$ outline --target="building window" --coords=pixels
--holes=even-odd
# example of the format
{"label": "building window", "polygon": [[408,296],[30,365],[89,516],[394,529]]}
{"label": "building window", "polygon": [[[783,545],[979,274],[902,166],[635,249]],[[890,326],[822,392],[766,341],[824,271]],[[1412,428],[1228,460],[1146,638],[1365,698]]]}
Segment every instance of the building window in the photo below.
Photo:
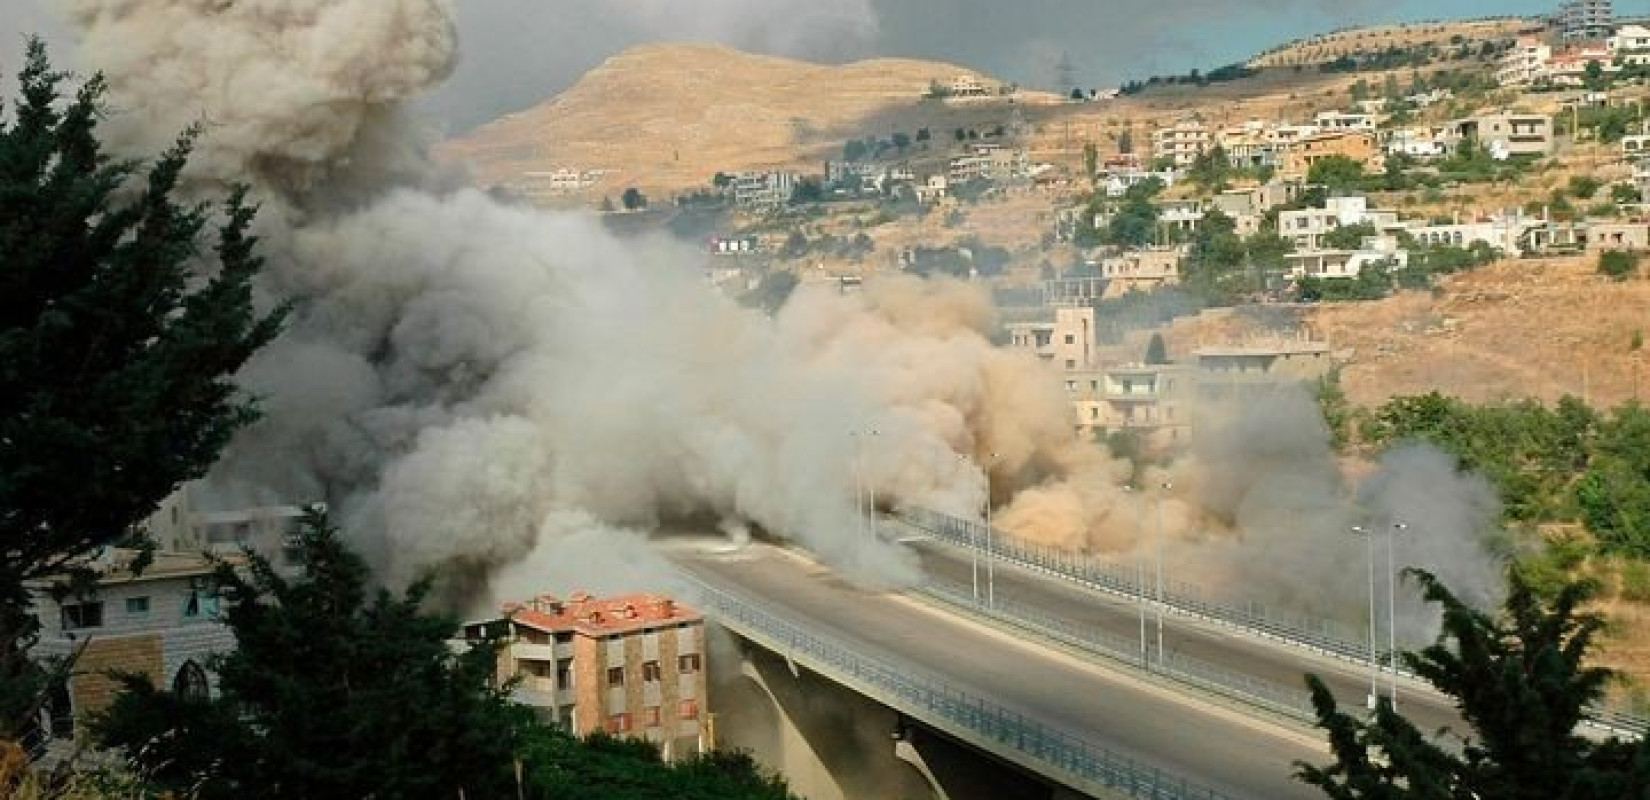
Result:
{"label": "building window", "polygon": [[644,727],[658,727],[660,724],[660,706],[649,706],[644,709]]}
{"label": "building window", "polygon": [[1076,363],[1074,359],[1065,359],[1065,365],[1067,369],[1075,369]]}
{"label": "building window", "polygon": [[1064,337],[1064,341],[1066,345],[1071,345],[1075,343],[1075,338],[1073,334],[1066,334]]}
{"label": "building window", "polygon": [[99,601],[74,604],[67,604],[62,606],[62,625],[64,630],[73,630],[103,626],[103,603]]}
{"label": "building window", "polygon": [[218,613],[218,597],[200,590],[196,590],[191,592],[186,602],[184,613],[185,618],[195,618],[203,615],[214,616]]}
{"label": "building window", "polygon": [[606,728],[609,733],[620,733],[629,732],[632,728],[632,719],[630,713],[618,713],[609,716],[606,724]]}
{"label": "building window", "polygon": [[700,654],[695,653],[680,656],[678,657],[679,672],[685,674],[698,672],[701,668],[701,658]]}
{"label": "building window", "polygon": [[567,658],[557,660],[555,682],[557,687],[564,690],[572,688],[572,659]]}
{"label": "building window", "polygon": [[570,631],[563,631],[555,633],[555,642],[558,644],[570,644],[573,640],[573,633]]}
{"label": "building window", "polygon": [[133,597],[125,599],[125,610],[127,614],[147,614],[150,608],[149,599],[146,595],[139,597]]}
{"label": "building window", "polygon": [[624,686],[624,671],[623,667],[612,667],[607,670],[607,682],[610,689]]}
{"label": "building window", "polygon": [[643,679],[647,682],[655,682],[661,680],[661,671],[659,661],[647,661],[642,664]]}
{"label": "building window", "polygon": [[684,720],[697,720],[699,715],[698,702],[693,699],[685,699],[678,702],[678,717]]}
{"label": "building window", "polygon": [[180,668],[173,681],[173,693],[183,700],[190,701],[203,701],[209,698],[209,685],[204,671],[194,660],[188,660]]}

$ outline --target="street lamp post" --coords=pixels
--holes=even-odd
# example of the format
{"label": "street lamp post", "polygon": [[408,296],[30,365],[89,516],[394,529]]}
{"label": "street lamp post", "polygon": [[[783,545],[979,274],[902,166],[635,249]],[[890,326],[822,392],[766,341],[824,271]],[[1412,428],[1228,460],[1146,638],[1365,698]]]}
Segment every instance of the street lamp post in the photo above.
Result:
{"label": "street lamp post", "polygon": [[1388,658],[1390,670],[1389,679],[1389,696],[1393,706],[1396,710],[1396,678],[1398,667],[1395,634],[1396,625],[1395,608],[1395,581],[1397,569],[1394,558],[1394,542],[1398,534],[1406,530],[1409,526],[1401,520],[1393,523],[1389,532],[1387,543],[1389,619],[1389,645]]}
{"label": "street lamp post", "polygon": [[[979,603],[980,597],[978,529],[970,522],[969,527],[969,547],[971,566],[972,588],[972,595],[975,603]],[[962,463],[972,463],[970,457],[964,454],[957,454],[956,459]],[[989,509],[989,496],[986,503]]]}
{"label": "street lamp post", "polygon": [[1146,592],[1144,580],[1144,560],[1143,547],[1144,529],[1143,525],[1144,507],[1144,497],[1137,487],[1131,484],[1123,487],[1124,492],[1133,495],[1136,512],[1136,589],[1139,623],[1139,645],[1142,668],[1149,668],[1150,663],[1146,632],[1147,624],[1147,613]]}
{"label": "street lamp post", "polygon": [[994,533],[992,526],[992,488],[991,471],[1001,458],[999,453],[991,453],[985,468],[986,488],[987,488],[985,514],[987,549],[987,604],[990,609],[995,607],[994,577],[995,565]]}
{"label": "street lamp post", "polygon": [[1366,561],[1368,573],[1369,601],[1368,629],[1369,639],[1369,652],[1368,659],[1371,685],[1366,704],[1371,711],[1375,710],[1378,693],[1378,670],[1376,656],[1376,608],[1374,564],[1375,560],[1373,538],[1369,531],[1361,526],[1353,526],[1350,531],[1365,538],[1366,546]]}
{"label": "street lamp post", "polygon": [[1172,483],[1167,481],[1161,484],[1163,494],[1158,495],[1157,508],[1156,557],[1156,633],[1159,668],[1164,667],[1166,654],[1163,641],[1163,615],[1164,597],[1163,574],[1163,498],[1173,487]]}

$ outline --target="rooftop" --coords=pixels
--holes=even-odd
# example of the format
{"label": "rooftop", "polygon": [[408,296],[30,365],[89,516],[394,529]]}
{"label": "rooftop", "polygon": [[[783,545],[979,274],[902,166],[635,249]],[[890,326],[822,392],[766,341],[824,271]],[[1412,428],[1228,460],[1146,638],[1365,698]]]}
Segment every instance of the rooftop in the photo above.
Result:
{"label": "rooftop", "polygon": [[501,610],[506,617],[517,623],[549,633],[572,631],[594,638],[701,620],[700,614],[666,596],[646,593],[623,595],[607,598],[595,598],[584,592],[575,592],[564,601],[551,595],[540,595],[524,603],[506,603]]}

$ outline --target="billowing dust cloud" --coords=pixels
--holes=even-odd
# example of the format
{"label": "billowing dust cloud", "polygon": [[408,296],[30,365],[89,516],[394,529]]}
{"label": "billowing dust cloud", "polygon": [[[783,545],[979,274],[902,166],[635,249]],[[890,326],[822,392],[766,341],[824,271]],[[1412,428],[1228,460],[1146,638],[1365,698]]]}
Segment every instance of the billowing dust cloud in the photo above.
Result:
{"label": "billowing dust cloud", "polygon": [[[260,202],[268,300],[296,300],[290,331],[249,366],[244,382],[266,402],[267,418],[233,443],[210,482],[221,504],[329,499],[386,578],[395,582],[432,568],[473,587],[501,573],[514,585],[525,561],[550,585],[559,574],[589,583],[591,563],[640,564],[646,557],[606,559],[595,551],[638,553],[632,533],[668,520],[700,520],[734,530],[748,524],[795,539],[867,584],[911,580],[911,560],[857,525],[854,488],[868,483],[885,507],[910,503],[971,515],[983,504],[988,464],[1000,500],[1022,485],[1043,487],[1004,516],[1037,518],[1039,503],[1062,504],[1083,519],[1103,515],[1106,504],[1073,487],[1110,475],[1111,465],[1074,441],[1065,399],[1038,365],[989,346],[990,307],[979,290],[960,285],[892,278],[855,297],[803,292],[775,320],[739,307],[701,285],[696,256],[663,238],[619,239],[588,215],[545,213],[508,205],[475,191],[449,188],[422,159],[417,136],[398,106],[449,71],[457,48],[444,4],[427,0],[269,0],[228,4],[203,0],[72,0],[69,14],[83,32],[81,66],[108,73],[114,114],[106,134],[121,155],[153,155],[190,123],[205,126],[189,178],[204,194],[247,181]],[[1082,545],[1080,524],[1060,535]]]}

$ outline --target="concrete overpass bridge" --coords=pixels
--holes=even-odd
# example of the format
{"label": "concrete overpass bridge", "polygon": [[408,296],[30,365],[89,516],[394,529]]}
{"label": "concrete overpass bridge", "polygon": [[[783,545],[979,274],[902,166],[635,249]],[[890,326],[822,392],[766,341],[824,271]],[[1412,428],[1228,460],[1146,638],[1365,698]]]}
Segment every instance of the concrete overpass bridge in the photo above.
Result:
{"label": "concrete overpass bridge", "polygon": [[[1362,707],[1375,681],[1381,693],[1397,687],[1402,711],[1425,729],[1461,726],[1449,700],[1400,674],[1371,675],[1366,650],[1326,632],[1237,617],[1250,611],[1193,603],[1152,607],[1151,628],[1162,610],[1163,638],[1148,635],[1139,583],[1121,589],[1078,568],[1000,546],[986,554],[996,559],[994,596],[989,603],[971,592],[971,575],[981,553],[975,536],[926,530],[904,537],[920,557],[929,581],[922,587],[894,594],[860,592],[796,553],[758,544],[732,554],[681,553],[676,561],[701,585],[706,610],[745,642],[743,672],[784,719],[794,721],[827,694],[843,704],[863,698],[878,709],[889,756],[908,763],[940,797],[1309,798],[1319,795],[1292,779],[1296,761],[1327,762],[1321,733],[1313,730],[1301,676],[1309,670],[1323,677],[1346,707]],[[793,729],[791,738],[821,776],[855,771],[830,764],[836,744]],[[1619,717],[1610,732],[1632,734],[1642,721]],[[836,797],[866,796],[837,786]],[[833,795],[810,785],[810,797]]]}

